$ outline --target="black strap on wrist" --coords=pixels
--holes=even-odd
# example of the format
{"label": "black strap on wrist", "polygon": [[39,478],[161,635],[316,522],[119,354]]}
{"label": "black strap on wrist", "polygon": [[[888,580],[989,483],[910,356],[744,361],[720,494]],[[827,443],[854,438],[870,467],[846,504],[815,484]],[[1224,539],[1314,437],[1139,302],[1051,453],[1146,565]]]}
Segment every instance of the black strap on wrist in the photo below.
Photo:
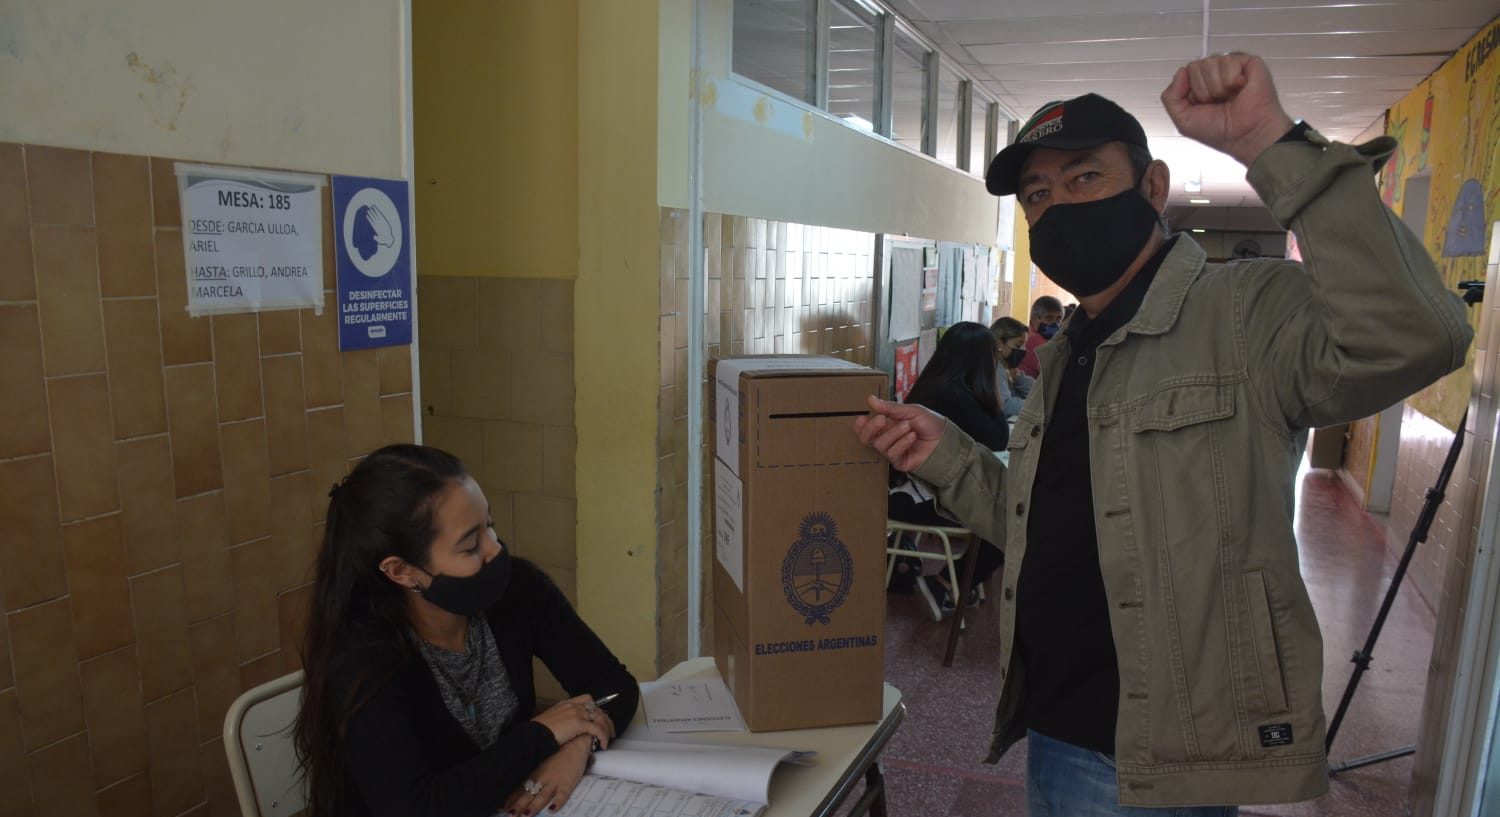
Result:
{"label": "black strap on wrist", "polygon": [[1286,133],[1277,140],[1277,143],[1292,142],[1300,142],[1308,140],[1306,134],[1313,130],[1311,126],[1302,120],[1298,120]]}

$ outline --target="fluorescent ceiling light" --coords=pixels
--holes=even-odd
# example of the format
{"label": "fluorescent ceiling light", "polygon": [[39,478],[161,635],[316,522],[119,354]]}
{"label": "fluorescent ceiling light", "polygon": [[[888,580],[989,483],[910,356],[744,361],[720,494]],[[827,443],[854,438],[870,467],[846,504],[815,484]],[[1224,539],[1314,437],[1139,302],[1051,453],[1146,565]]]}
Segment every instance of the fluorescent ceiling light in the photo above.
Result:
{"label": "fluorescent ceiling light", "polygon": [[1190,232],[1197,233],[1204,233],[1207,231],[1202,228],[1192,228]]}
{"label": "fluorescent ceiling light", "polygon": [[1189,200],[1191,204],[1204,205],[1211,203],[1210,199],[1204,198],[1193,198]]}

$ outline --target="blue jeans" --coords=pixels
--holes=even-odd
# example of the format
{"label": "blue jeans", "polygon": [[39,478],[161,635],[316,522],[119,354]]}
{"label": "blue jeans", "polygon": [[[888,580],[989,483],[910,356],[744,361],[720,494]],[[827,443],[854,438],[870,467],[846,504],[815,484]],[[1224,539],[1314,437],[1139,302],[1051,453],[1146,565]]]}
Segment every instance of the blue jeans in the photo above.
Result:
{"label": "blue jeans", "polygon": [[1124,807],[1118,804],[1116,771],[1112,757],[1053,739],[1032,731],[1028,735],[1027,784],[1028,814],[1032,817],[1236,817],[1238,811],[1236,806],[1169,808]]}

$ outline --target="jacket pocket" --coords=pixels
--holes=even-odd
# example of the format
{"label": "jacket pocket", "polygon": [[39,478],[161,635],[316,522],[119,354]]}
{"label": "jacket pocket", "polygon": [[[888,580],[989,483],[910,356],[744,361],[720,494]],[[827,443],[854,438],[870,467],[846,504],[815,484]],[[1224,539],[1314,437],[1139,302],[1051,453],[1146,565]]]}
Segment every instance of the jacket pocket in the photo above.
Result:
{"label": "jacket pocket", "polygon": [[1252,571],[1244,574],[1247,602],[1260,681],[1268,715],[1289,710],[1286,688],[1286,683],[1269,592],[1262,571]]}
{"label": "jacket pocket", "polygon": [[1234,391],[1232,387],[1210,384],[1186,384],[1164,388],[1152,394],[1139,409],[1132,430],[1136,432],[1151,431],[1170,431],[1199,423],[1225,419],[1234,415]]}
{"label": "jacket pocket", "polygon": [[1018,415],[1014,424],[1010,429],[1006,450],[1014,452],[1021,451],[1028,447],[1034,435],[1040,437],[1040,422],[1024,413]]}

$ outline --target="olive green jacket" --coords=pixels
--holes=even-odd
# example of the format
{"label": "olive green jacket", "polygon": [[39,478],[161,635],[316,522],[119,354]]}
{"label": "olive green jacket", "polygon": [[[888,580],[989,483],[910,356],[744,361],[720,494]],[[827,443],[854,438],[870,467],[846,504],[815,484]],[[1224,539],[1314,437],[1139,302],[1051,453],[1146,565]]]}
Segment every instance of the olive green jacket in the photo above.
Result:
{"label": "olive green jacket", "polygon": [[[1100,344],[1088,397],[1087,420],[1098,549],[1121,677],[1115,753],[1122,806],[1232,805],[1302,800],[1326,792],[1321,635],[1300,571],[1293,527],[1293,482],[1308,428],[1341,423],[1379,412],[1463,364],[1472,334],[1461,298],[1446,290],[1422,244],[1380,201],[1371,174],[1395,146],[1384,136],[1360,148],[1331,142],[1311,131],[1305,142],[1277,143],[1257,158],[1247,177],[1277,220],[1295,232],[1303,264],[1272,258],[1211,265],[1189,236],[1181,236],[1164,260],[1135,318]],[[1000,595],[1001,683],[990,762],[1025,734],[1017,718],[1025,691],[1025,667],[1014,650],[1015,590],[1027,548],[1048,545],[1027,540],[1029,508],[1041,441],[1069,355],[1069,339],[1063,332],[1038,350],[1042,372],[1010,436],[1008,469],[951,425],[918,472],[950,514],[1006,552]]]}

